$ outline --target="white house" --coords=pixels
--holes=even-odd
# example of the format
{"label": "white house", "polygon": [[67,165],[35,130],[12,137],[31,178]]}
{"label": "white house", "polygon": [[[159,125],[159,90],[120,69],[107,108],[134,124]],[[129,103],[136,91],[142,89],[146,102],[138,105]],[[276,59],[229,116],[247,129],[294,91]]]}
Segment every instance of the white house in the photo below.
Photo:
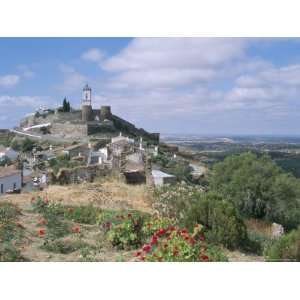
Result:
{"label": "white house", "polygon": [[155,187],[156,186],[161,186],[165,184],[172,184],[176,183],[176,177],[173,175],[168,174],[163,172],[159,170],[152,170],[152,175]]}
{"label": "white house", "polygon": [[11,148],[6,148],[0,145],[0,161],[5,159],[6,158],[7,158],[12,161],[14,161],[18,158],[19,154],[19,153]]}
{"label": "white house", "polygon": [[16,170],[14,166],[10,166],[8,167],[0,167],[0,196],[4,194],[8,191],[18,190],[21,189],[22,185],[22,179],[21,172],[20,170]]}

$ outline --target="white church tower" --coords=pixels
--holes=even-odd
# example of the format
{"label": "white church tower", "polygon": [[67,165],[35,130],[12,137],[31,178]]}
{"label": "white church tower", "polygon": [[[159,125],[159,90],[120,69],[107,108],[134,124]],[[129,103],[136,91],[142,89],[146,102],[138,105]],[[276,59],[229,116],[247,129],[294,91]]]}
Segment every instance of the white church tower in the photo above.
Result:
{"label": "white church tower", "polygon": [[92,97],[91,95],[92,91],[90,87],[89,87],[87,83],[83,89],[83,93],[82,106],[91,106]]}

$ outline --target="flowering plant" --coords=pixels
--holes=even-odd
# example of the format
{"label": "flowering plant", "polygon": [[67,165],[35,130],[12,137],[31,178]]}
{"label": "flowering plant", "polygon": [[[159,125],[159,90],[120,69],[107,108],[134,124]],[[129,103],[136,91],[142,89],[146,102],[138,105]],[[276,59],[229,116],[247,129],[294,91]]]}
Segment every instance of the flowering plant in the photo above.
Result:
{"label": "flowering plant", "polygon": [[107,235],[108,239],[112,244],[112,245],[122,249],[127,249],[139,247],[141,245],[143,237],[142,233],[143,219],[141,216],[129,213],[125,217],[124,215],[120,216],[121,221],[120,223],[106,222],[105,226],[109,227],[106,229],[108,230]]}
{"label": "flowering plant", "polygon": [[200,261],[204,262],[213,261],[221,261],[227,259],[221,254],[214,249],[210,249],[206,243],[205,238],[202,232],[202,228],[200,225],[196,225],[193,234],[191,234],[185,229],[180,229],[174,226],[170,226],[165,229],[158,229],[152,237],[149,243],[144,245],[141,250],[136,253],[136,257],[141,261],[179,262],[183,262]]}
{"label": "flowering plant", "polygon": [[145,221],[143,226],[142,231],[145,237],[150,237],[161,228],[167,228],[170,226],[175,225],[175,220],[165,217],[152,217],[154,218],[150,218],[146,221]]}

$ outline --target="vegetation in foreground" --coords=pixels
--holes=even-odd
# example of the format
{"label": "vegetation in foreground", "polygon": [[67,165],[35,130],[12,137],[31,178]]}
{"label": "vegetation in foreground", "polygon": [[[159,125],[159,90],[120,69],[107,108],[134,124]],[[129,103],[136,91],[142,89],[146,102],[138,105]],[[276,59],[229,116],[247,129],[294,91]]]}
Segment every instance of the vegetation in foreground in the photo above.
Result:
{"label": "vegetation in foreground", "polygon": [[[227,261],[230,251],[263,255],[267,261],[299,261],[299,205],[299,180],[284,172],[267,157],[258,157],[253,154],[247,153],[226,159],[221,163],[215,165],[208,179],[208,185],[204,190],[201,186],[188,183],[183,183],[172,186],[164,186],[153,191],[153,212],[142,212],[138,210],[123,208],[106,209],[91,205],[69,205],[39,197],[34,198],[28,211],[34,219],[36,223],[30,237],[37,245],[34,251],[42,253],[40,260],[47,258],[52,260],[85,261]],[[1,242],[0,257],[1,261],[12,261],[31,260],[22,249],[24,245],[24,232],[28,234],[27,230],[19,221],[23,213],[13,204],[2,202],[0,207],[1,221],[0,234]],[[283,225],[286,232],[281,238],[273,237],[268,231],[273,221]],[[32,255],[32,260],[38,260]]]}

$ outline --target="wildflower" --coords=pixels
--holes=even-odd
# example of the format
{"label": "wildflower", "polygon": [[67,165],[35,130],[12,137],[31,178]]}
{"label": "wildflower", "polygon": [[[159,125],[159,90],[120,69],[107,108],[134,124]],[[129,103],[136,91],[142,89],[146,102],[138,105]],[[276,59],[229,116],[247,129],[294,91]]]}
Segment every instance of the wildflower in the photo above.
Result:
{"label": "wildflower", "polygon": [[179,252],[178,250],[174,250],[173,252],[173,256],[178,256]]}
{"label": "wildflower", "polygon": [[139,251],[137,252],[136,252],[135,256],[137,257],[141,255],[142,253],[143,252]]}
{"label": "wildflower", "polygon": [[151,245],[147,244],[145,246],[144,244],[143,251],[147,253],[150,252],[151,248]]}
{"label": "wildflower", "polygon": [[166,232],[166,230],[164,229],[159,229],[157,233],[159,236],[164,235]]}
{"label": "wildflower", "polygon": [[174,226],[170,226],[169,229],[171,231],[175,231],[176,229],[176,227]]}
{"label": "wildflower", "polygon": [[200,259],[205,262],[209,261],[209,257],[206,255],[200,255]]}
{"label": "wildflower", "polygon": [[80,227],[79,226],[75,226],[72,228],[72,232],[75,233],[80,233]]}
{"label": "wildflower", "polygon": [[199,237],[199,238],[201,241],[205,241],[205,237],[202,233]]}
{"label": "wildflower", "polygon": [[45,229],[39,229],[38,234],[41,238],[42,237],[45,235],[46,231]]}
{"label": "wildflower", "polygon": [[141,256],[140,259],[141,261],[145,261],[145,256]]}
{"label": "wildflower", "polygon": [[151,240],[151,245],[156,245],[158,240],[157,236],[154,235]]}

